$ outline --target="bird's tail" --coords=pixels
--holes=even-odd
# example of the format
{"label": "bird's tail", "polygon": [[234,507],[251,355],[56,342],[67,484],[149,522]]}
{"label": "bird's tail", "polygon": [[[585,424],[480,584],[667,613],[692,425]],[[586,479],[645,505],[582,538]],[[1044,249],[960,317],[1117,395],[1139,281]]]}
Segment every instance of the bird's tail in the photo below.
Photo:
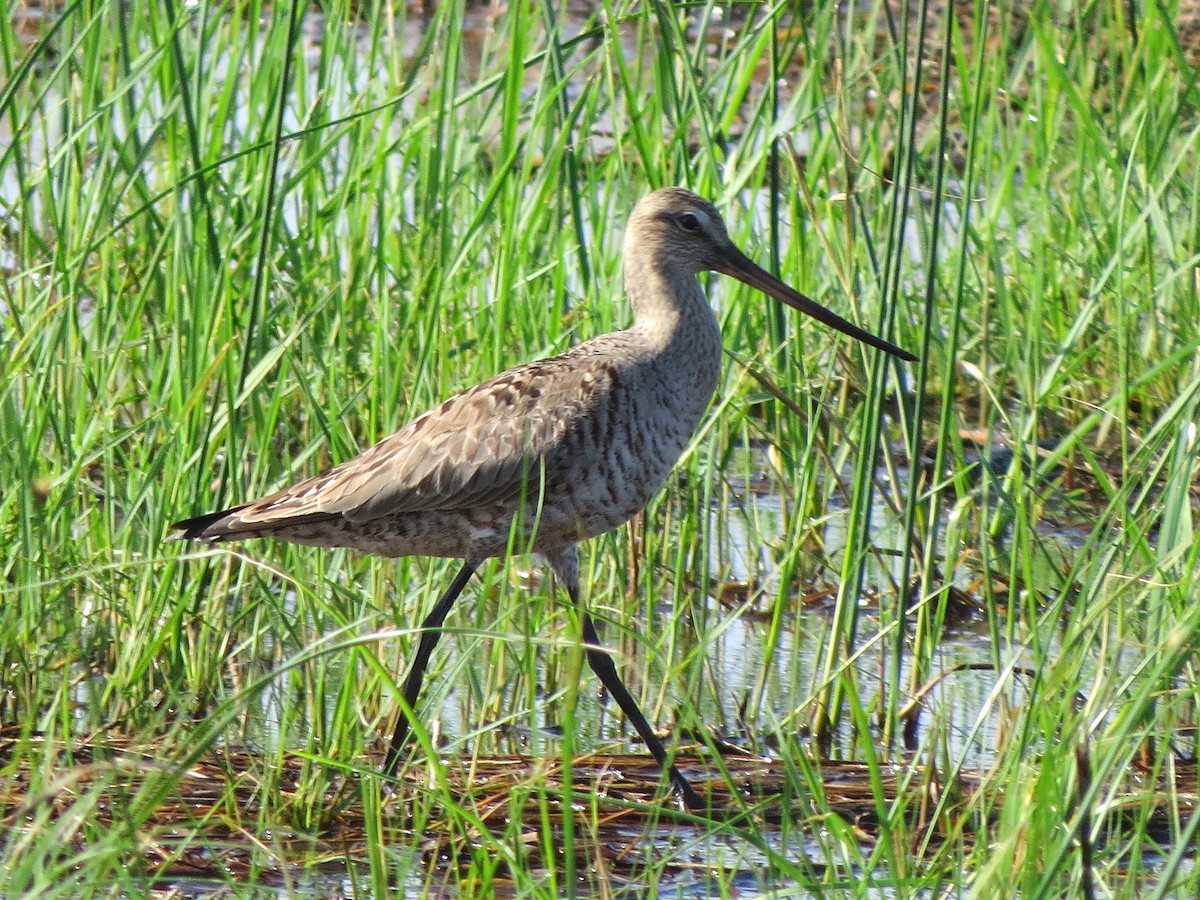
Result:
{"label": "bird's tail", "polygon": [[252,536],[229,526],[236,521],[236,514],[245,507],[240,506],[201,515],[173,523],[170,528],[173,533],[167,537],[172,540],[198,540],[215,541],[226,539],[247,537]]}

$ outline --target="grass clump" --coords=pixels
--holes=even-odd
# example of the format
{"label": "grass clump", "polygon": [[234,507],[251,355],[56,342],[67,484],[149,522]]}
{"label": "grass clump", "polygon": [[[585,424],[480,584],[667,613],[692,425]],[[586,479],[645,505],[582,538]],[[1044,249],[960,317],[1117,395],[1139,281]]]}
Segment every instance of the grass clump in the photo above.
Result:
{"label": "grass clump", "polygon": [[[1188,5],[1039,2],[1022,8],[812,4],[810,8],[602,3],[583,13],[555,5],[462,6],[75,3],[17,10],[1,23],[0,154],[0,534],[1,808],[9,833],[0,846],[10,893],[136,893],[193,876],[314,894],[331,859],[365,893],[455,887],[549,896],[588,886],[697,890],[691,861],[713,862],[705,890],[820,889],[824,894],[972,892],[978,895],[1194,895],[1197,509],[1197,94]],[[423,708],[425,755],[401,814],[371,775],[420,615],[452,572],[441,560],[375,561],[272,543],[217,550],[163,544],[171,520],[270,490],[345,459],[461,387],[629,321],[618,296],[621,226],[647,189],[679,182],[719,202],[738,244],[799,288],[921,355],[903,370],[713,279],[710,288],[732,356],[714,408],[667,489],[632,527],[590,542],[583,561],[586,591],[634,694],[651,719],[707,745],[740,745],[773,758],[769,777],[716,757],[756,826],[682,820],[638,795],[672,837],[638,843],[615,869],[596,775],[568,770],[579,807],[568,816],[545,769],[510,790],[507,822],[457,775],[474,759],[517,750],[542,763],[620,745],[625,730],[578,673],[577,625],[521,563],[491,565],[454,618]],[[167,818],[176,797],[206,790],[204,810]],[[357,839],[336,850],[348,817]]]}

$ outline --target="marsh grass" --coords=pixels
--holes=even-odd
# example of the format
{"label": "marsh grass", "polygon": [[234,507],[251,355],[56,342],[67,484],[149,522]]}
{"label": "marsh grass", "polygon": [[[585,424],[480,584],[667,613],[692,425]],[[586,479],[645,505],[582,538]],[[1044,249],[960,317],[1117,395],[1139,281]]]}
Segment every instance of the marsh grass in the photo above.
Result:
{"label": "marsh grass", "polygon": [[[183,870],[149,866],[146,846],[212,851],[208,817],[219,816],[247,864],[222,876],[234,892],[322,893],[313,875],[334,860],[357,895],[434,891],[550,896],[584,890],[817,890],[826,895],[968,893],[985,896],[1194,895],[1195,794],[1197,629],[1196,426],[1200,401],[1196,78],[1171,5],[1145,3],[1131,22],[1123,4],[1034,3],[1018,13],[966,8],[951,29],[935,10],[816,4],[799,16],[779,7],[603,3],[586,19],[553,5],[512,3],[496,14],[442,2],[425,15],[388,4],[126,4],[80,1],[0,21],[2,250],[0,440],[0,710],[13,738],[0,754],[8,895],[140,894]],[[584,553],[585,590],[630,687],[651,719],[706,742],[731,736],[775,757],[785,769],[781,820],[755,808],[755,828],[655,811],[627,880],[606,878],[602,803],[566,773],[584,815],[556,817],[558,797],[537,779],[517,790],[508,824],[487,822],[451,774],[478,754],[516,751],[550,762],[624,744],[625,731],[583,670],[576,622],[545,580],[519,563],[489,565],[451,619],[417,718],[411,770],[424,773],[399,816],[372,777],[420,616],[454,569],[444,560],[379,561],[262,542],[221,550],[163,543],[170,521],[272,489],[348,457],[457,389],[629,321],[618,295],[621,225],[646,189],[681,182],[720,202],[738,242],[797,286],[921,355],[904,368],[784,315],[727,281],[709,282],[732,358],[713,410],[665,491],[632,527],[592,541]],[[991,681],[969,714],[939,693],[902,751],[906,701],[940,674],[960,641]],[[226,771],[204,819],[167,828],[155,819],[189,767],[244,746],[247,772]],[[869,831],[842,815],[816,761],[823,754],[864,764],[874,814]],[[343,855],[319,840],[346,808],[362,812],[364,850]],[[979,640],[964,642],[953,588],[977,600]],[[143,754],[131,787],[105,736],[118,736]],[[978,792],[931,791],[983,756]],[[1065,545],[1055,531],[1074,503],[1088,527]],[[712,599],[732,579],[750,586],[746,602],[725,606]],[[828,615],[802,613],[803,597],[832,592]],[[431,835],[453,858],[422,856]],[[765,506],[746,487],[760,480],[770,489]]]}

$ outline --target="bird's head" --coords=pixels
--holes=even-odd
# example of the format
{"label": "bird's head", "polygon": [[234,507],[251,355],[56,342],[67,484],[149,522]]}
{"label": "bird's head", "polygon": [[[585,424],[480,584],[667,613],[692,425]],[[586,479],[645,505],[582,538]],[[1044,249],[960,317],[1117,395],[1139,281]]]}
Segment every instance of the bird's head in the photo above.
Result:
{"label": "bird's head", "polygon": [[655,267],[663,271],[681,270],[690,276],[708,270],[719,270],[728,262],[730,251],[736,251],[717,209],[705,199],[686,189],[673,187],[654,191],[639,201],[630,217],[625,236],[625,256],[648,255]]}
{"label": "bird's head", "polygon": [[[630,217],[625,236],[626,281],[631,295],[640,294],[644,308],[675,301],[677,296],[686,295],[679,287],[685,280],[694,285],[694,275],[709,270],[728,275],[858,340],[905,360],[916,360],[913,355],[849,322],[790,287],[757,265],[732,243],[719,213],[712,204],[690,191],[678,187],[656,190],[639,201]],[[657,288],[643,288],[636,280],[652,272],[662,279]]]}

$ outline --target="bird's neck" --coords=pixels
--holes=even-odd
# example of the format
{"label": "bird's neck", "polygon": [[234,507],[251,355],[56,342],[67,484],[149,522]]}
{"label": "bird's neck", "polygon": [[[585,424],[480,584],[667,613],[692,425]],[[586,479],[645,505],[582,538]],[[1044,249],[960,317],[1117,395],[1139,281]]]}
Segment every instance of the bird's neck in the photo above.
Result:
{"label": "bird's neck", "polygon": [[684,430],[689,434],[707,407],[718,382],[722,359],[722,340],[717,320],[696,278],[690,274],[669,274],[648,266],[626,270],[626,290],[634,310],[634,324],[626,333],[639,347],[641,357],[664,383],[670,382],[673,412],[680,421],[688,423]]}
{"label": "bird's neck", "polygon": [[720,352],[720,337],[715,317],[695,275],[677,270],[664,270],[647,261],[638,260],[635,256],[627,265],[625,272],[625,287],[634,315],[634,329],[665,350],[670,346],[679,346],[680,342],[693,345],[699,340],[710,351]]}
{"label": "bird's neck", "polygon": [[673,462],[684,447],[708,406],[719,380],[722,360],[722,343],[718,323],[694,275],[672,275],[649,266],[626,269],[626,290],[635,314],[634,324],[622,334],[636,358],[642,394],[661,406],[664,414],[656,422],[659,433],[655,439],[672,450],[667,454]]}

